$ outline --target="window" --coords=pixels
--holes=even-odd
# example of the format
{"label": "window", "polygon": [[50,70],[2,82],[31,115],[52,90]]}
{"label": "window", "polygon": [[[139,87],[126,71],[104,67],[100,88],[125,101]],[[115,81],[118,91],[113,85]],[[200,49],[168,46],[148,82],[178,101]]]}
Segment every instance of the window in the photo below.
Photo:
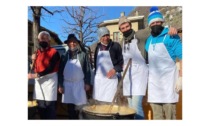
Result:
{"label": "window", "polygon": [[114,32],[113,35],[113,41],[118,42],[120,42],[119,36],[120,38],[120,33],[118,32]]}

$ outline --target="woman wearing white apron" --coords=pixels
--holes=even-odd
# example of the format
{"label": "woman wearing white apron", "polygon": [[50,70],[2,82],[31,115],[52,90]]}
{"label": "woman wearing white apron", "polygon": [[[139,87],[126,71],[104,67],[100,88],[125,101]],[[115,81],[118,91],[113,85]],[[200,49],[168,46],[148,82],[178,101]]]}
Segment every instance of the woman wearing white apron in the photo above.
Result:
{"label": "woman wearing white apron", "polygon": [[148,23],[151,29],[151,35],[147,40],[146,46],[145,47],[148,52],[149,58],[149,71],[148,94],[148,103],[149,101],[153,111],[153,119],[176,119],[176,104],[178,101],[178,91],[180,91],[176,89],[181,89],[176,85],[180,86],[181,79],[180,81],[178,78],[178,74],[181,78],[182,74],[181,73],[182,69],[180,69],[179,74],[175,64],[176,58],[179,58],[181,67],[182,61],[182,48],[181,41],[178,35],[176,36],[170,37],[172,36],[167,35],[168,30],[169,29],[162,26],[163,22],[163,17],[161,13],[159,12],[157,7],[152,7],[150,11],[151,11],[150,15],[148,17]]}
{"label": "woman wearing white apron", "polygon": [[[88,55],[84,52],[82,51],[80,47],[77,39],[74,34],[70,34],[65,42],[68,45],[69,49],[65,55],[61,57],[61,60],[59,68],[59,92],[63,94],[62,97],[62,103],[68,104],[67,105],[68,109],[69,119],[79,119],[79,114],[81,111],[81,107],[87,103],[86,91],[90,89],[90,69],[88,59]],[[79,109],[79,110],[76,109],[80,108]]]}
{"label": "woman wearing white apron", "polygon": [[94,57],[95,59],[95,68],[96,72],[94,82],[93,98],[100,104],[104,103],[108,104],[112,102],[113,99],[117,89],[118,79],[116,73],[118,72],[122,72],[123,59],[122,55],[122,51],[120,46],[118,43],[114,42],[111,41],[110,36],[109,30],[105,27],[100,27],[97,32],[100,43],[98,43],[96,48]]}
{"label": "woman wearing white apron", "polygon": [[57,91],[57,84],[58,82],[57,77],[58,65],[60,58],[60,56],[56,49],[50,47],[49,42],[50,44],[50,35],[47,31],[43,31],[39,33],[38,38],[40,48],[38,49],[36,53],[33,57],[35,61],[34,70],[35,74],[31,74],[30,77],[35,79],[34,94],[33,98],[37,100],[38,106],[38,110],[41,119],[55,119],[56,117],[56,111]]}

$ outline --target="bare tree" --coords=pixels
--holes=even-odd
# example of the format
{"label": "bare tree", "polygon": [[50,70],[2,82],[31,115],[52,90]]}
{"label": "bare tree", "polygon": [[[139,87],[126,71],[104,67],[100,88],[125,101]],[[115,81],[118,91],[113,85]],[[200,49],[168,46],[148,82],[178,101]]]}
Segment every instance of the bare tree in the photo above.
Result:
{"label": "bare tree", "polygon": [[31,8],[33,12],[33,30],[32,34],[34,35],[32,35],[34,46],[34,51],[36,51],[38,46],[38,41],[37,43],[38,39],[37,38],[40,27],[40,23],[41,9],[43,7],[39,6],[31,6]]}
{"label": "bare tree", "polygon": [[68,26],[64,27],[64,32],[68,34],[71,33],[73,33],[77,35],[82,43],[86,44],[88,42],[93,42],[97,39],[93,36],[93,33],[96,33],[96,30],[99,23],[100,23],[98,19],[104,15],[99,15],[98,17],[97,11],[95,11],[92,9],[88,7],[82,6],[79,7],[65,7],[67,13],[67,17],[66,17],[62,19],[67,25]]}

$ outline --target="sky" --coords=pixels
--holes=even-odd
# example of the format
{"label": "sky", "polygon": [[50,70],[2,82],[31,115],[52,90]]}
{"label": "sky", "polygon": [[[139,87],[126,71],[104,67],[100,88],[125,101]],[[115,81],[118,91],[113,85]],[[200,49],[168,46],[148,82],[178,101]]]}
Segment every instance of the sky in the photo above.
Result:
{"label": "sky", "polygon": [[[42,14],[43,14],[41,18],[40,23],[41,26],[46,28],[58,34],[58,35],[62,42],[66,40],[67,36],[68,35],[63,32],[63,28],[66,24],[62,19],[61,15],[57,13],[58,14],[51,15],[45,11],[43,10],[42,9]],[[123,12],[125,13],[125,16],[129,16],[127,15],[136,7],[134,6],[88,6],[92,9],[96,11],[98,15],[105,15],[98,19],[98,22],[103,22],[101,21],[107,20],[116,19],[120,17],[120,13]],[[43,6],[46,8],[51,11],[56,10],[56,9],[59,10],[64,9],[60,6]],[[32,12],[29,5],[28,10],[28,19],[32,21],[33,21],[32,14]],[[96,39],[97,37],[95,33]],[[91,44],[93,43],[89,43],[87,44]]]}

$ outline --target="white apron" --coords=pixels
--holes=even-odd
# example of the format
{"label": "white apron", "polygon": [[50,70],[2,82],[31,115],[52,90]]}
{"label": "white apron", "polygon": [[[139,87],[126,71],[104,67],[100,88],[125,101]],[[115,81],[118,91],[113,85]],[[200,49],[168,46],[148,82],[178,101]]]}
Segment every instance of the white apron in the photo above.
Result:
{"label": "white apron", "polygon": [[[48,74],[39,78],[35,78],[35,85],[33,98],[39,100],[52,101],[56,101],[57,99],[57,88],[58,82],[57,77],[58,79],[57,72],[53,72],[55,73]],[[41,89],[40,87],[41,85]]]}
{"label": "white apron", "polygon": [[138,49],[137,42],[139,40],[137,40],[134,35],[134,38],[131,43],[124,44],[124,41],[123,44],[123,50],[122,48],[123,53],[124,63],[124,71],[130,58],[132,58],[132,62],[131,67],[130,65],[123,81],[123,92],[124,96],[139,95],[145,95],[146,93],[147,84],[148,76],[148,67],[145,62],[145,60],[141,54],[140,50]]}
{"label": "white apron", "polygon": [[106,77],[106,73],[107,74],[109,70],[113,69],[114,67],[112,63],[109,51],[100,51],[100,48],[97,56],[97,60],[96,62],[97,68],[94,83],[94,87],[93,98],[99,101],[110,102],[112,102],[113,99],[117,89],[118,79],[116,75],[110,79]]}
{"label": "white apron", "polygon": [[79,60],[77,56],[77,59],[69,59],[66,63],[63,74],[64,76],[64,84],[63,82],[64,88],[64,94],[62,96],[62,103],[71,103],[77,105],[87,104],[85,103],[87,102],[86,93],[84,87],[84,74]]}
{"label": "white apron", "polygon": [[176,64],[175,63],[170,56],[164,44],[165,36],[163,40],[164,41],[160,43],[152,44],[152,40],[151,39],[148,52],[149,56],[149,74],[148,93],[148,102],[155,103],[173,103],[178,102],[179,95],[176,93],[175,88],[175,84],[178,77],[178,72],[176,68]]}

